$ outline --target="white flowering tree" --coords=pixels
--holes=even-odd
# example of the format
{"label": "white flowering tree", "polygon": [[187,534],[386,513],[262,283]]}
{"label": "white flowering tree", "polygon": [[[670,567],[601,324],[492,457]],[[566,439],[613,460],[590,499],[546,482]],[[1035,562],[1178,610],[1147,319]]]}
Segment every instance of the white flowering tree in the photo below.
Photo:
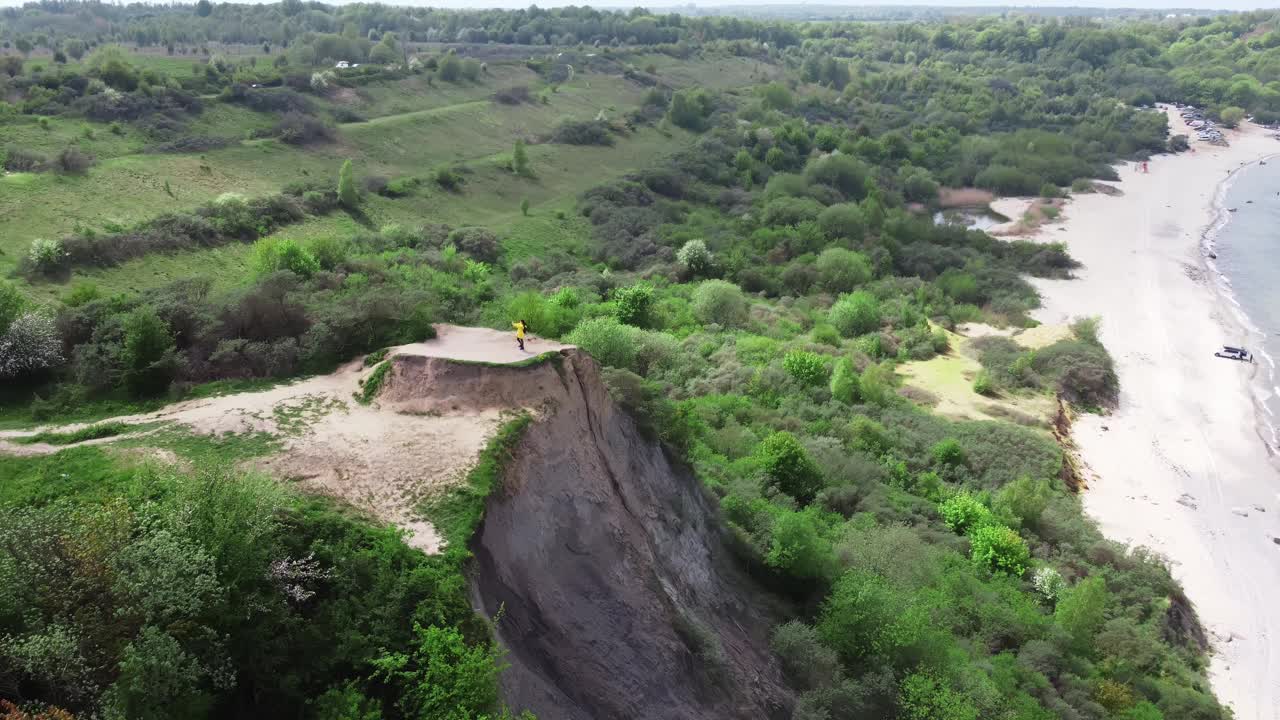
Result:
{"label": "white flowering tree", "polygon": [[36,312],[24,312],[15,318],[0,338],[0,378],[11,378],[36,373],[56,367],[62,363],[61,341],[53,321],[49,316]]}

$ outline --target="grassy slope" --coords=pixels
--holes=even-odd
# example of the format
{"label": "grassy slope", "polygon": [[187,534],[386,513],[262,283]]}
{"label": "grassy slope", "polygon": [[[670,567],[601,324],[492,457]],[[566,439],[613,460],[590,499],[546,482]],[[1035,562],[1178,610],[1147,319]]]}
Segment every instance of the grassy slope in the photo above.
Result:
{"label": "grassy slope", "polygon": [[[252,195],[274,193],[291,181],[330,178],[343,158],[355,157],[359,174],[427,176],[435,166],[461,164],[470,170],[464,191],[451,194],[429,185],[414,197],[392,200],[371,197],[368,210],[375,223],[485,225],[502,233],[515,260],[536,254],[549,243],[580,247],[587,228],[578,218],[556,219],[553,210],[570,210],[577,195],[602,181],[646,165],[689,141],[683,131],[668,137],[649,127],[609,148],[542,145],[529,147],[535,178],[517,178],[499,167],[517,137],[536,142],[564,118],[618,117],[637,103],[645,89],[612,76],[582,73],[569,85],[550,95],[550,104],[500,105],[490,99],[496,89],[523,84],[538,92],[537,76],[521,65],[498,65],[479,84],[428,87],[422,76],[340,93],[322,104],[353,109],[371,120],[341,125],[337,143],[300,150],[271,140],[249,141],[201,154],[141,154],[142,137],[113,135],[99,124],[92,140],[83,137],[84,122],[55,120],[54,130],[41,130],[34,122],[26,132],[57,136],[44,142],[51,153],[71,139],[103,159],[85,177],[17,174],[0,178],[0,273],[14,267],[33,237],[56,237],[82,226],[103,229],[106,223],[135,223],[165,212],[189,209],[229,191]],[[235,284],[247,269],[247,246],[230,247],[143,258],[118,267],[78,271],[73,280],[89,279],[108,291],[137,291],[196,273],[212,276],[218,285]],[[241,137],[270,122],[270,117],[212,101],[191,127],[191,134]],[[321,234],[349,234],[356,225],[341,213],[284,230],[280,235],[302,239]],[[62,283],[36,283],[32,295],[53,299],[66,291]],[[719,86],[730,86],[743,78],[737,73],[717,77]],[[518,208],[522,198],[531,200],[531,216],[522,218]]]}

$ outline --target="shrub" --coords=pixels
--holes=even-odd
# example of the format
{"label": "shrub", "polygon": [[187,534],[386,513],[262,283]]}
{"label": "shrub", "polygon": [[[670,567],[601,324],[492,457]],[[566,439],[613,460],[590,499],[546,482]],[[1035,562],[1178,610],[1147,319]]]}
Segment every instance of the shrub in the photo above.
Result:
{"label": "shrub", "polygon": [[970,533],[972,558],[975,564],[997,574],[1005,574],[1020,578],[1025,571],[1030,560],[1030,552],[1025,542],[1014,530],[1002,525],[989,524],[978,527]]}
{"label": "shrub", "polygon": [[303,145],[331,140],[334,136],[333,129],[322,120],[312,115],[305,113],[292,111],[284,114],[272,130],[272,134],[280,138],[282,142],[293,145]]}
{"label": "shrub", "polygon": [[12,146],[8,146],[5,153],[4,169],[11,172],[37,172],[44,168],[48,161],[46,157],[36,152]]}
{"label": "shrub", "polygon": [[27,307],[27,302],[24,296],[13,283],[0,279],[0,336],[4,333],[10,325],[23,311]]}
{"label": "shrub", "polygon": [[830,577],[837,566],[832,544],[824,535],[825,529],[818,507],[810,507],[801,512],[784,511],[775,518],[770,533],[771,545],[764,559],[766,565],[800,579],[809,580],[820,580]]}
{"label": "shrub", "polygon": [[37,238],[32,241],[28,251],[28,260],[34,269],[39,272],[48,274],[60,269],[65,263],[67,258],[61,240],[53,239]]}
{"label": "shrub", "polygon": [[810,334],[812,342],[839,348],[841,344],[841,338],[839,332],[831,324],[821,323],[814,326]]}
{"label": "shrub", "polygon": [[866,226],[862,211],[858,205],[850,203],[832,205],[823,210],[817,217],[818,226],[829,239],[845,239],[853,241],[860,241],[865,234]]}
{"label": "shrub", "polygon": [[0,378],[12,378],[39,373],[59,366],[62,362],[62,341],[52,318],[38,312],[25,312],[8,320],[0,319],[6,325],[0,335]]}
{"label": "shrub", "polygon": [[472,258],[479,261],[492,264],[497,262],[499,258],[500,244],[496,235],[491,231],[482,227],[463,227],[452,231],[448,236],[447,241]]}
{"label": "shrub", "polygon": [[1028,476],[1022,476],[1000,488],[992,504],[999,515],[1013,524],[1033,530],[1038,527],[1042,515],[1052,498],[1052,492],[1049,482],[1042,480],[1034,480]]}
{"label": "shrub", "polygon": [[582,121],[564,120],[552,133],[551,142],[559,144],[611,146],[615,143],[608,124],[601,120]]}
{"label": "shrub", "polygon": [[691,131],[700,132],[706,128],[706,121],[714,110],[715,104],[714,98],[705,90],[697,89],[686,89],[673,93],[667,116],[671,123]]}
{"label": "shrub", "polygon": [[830,310],[828,317],[830,322],[845,337],[855,337],[880,329],[882,309],[879,302],[874,295],[865,291],[857,291],[840,297]]}
{"label": "shrub", "polygon": [[883,407],[888,407],[894,400],[895,396],[893,373],[892,369],[882,364],[874,364],[867,367],[860,376],[859,383],[859,393],[865,401]]}
{"label": "shrub", "polygon": [[693,277],[706,276],[711,269],[712,257],[703,240],[695,239],[686,242],[677,253],[677,260]]}
{"label": "shrub", "polygon": [[872,276],[870,264],[865,255],[842,248],[828,248],[819,255],[815,263],[820,282],[825,290],[834,293],[845,293],[869,281]]}
{"label": "shrub", "polygon": [[515,173],[522,176],[526,176],[530,175],[529,159],[525,144],[522,139],[516,139],[514,146],[512,160],[512,168]]}
{"label": "shrub", "polygon": [[53,162],[55,170],[64,174],[84,174],[94,163],[94,157],[74,147],[69,147],[60,152]]}
{"label": "shrub", "polygon": [[866,194],[868,181],[870,176],[867,166],[857,159],[847,155],[829,155],[810,162],[805,168],[804,177],[810,184],[822,184],[837,190],[846,198],[853,200],[861,200]]}
{"label": "shrub", "polygon": [[624,324],[642,328],[649,325],[653,296],[653,289],[651,285],[642,282],[632,286],[617,289],[613,292],[614,316],[618,321]]}
{"label": "shrub", "polygon": [[358,207],[359,203],[359,198],[355,183],[352,161],[348,159],[341,165],[337,191],[339,199],[343,206],[349,209],[354,209]]}
{"label": "shrub", "polygon": [[803,503],[810,502],[823,485],[821,472],[794,435],[788,432],[775,432],[764,440],[757,449],[755,457],[764,473],[762,486],[766,489],[774,489],[784,493]]}
{"label": "shrub", "polygon": [[1225,127],[1234,128],[1238,126],[1244,119],[1246,115],[1245,110],[1239,107],[1231,106],[1222,109],[1219,114],[1220,120]]}
{"label": "shrub", "polygon": [[463,184],[463,179],[461,175],[452,168],[444,167],[436,170],[433,175],[433,180],[441,187],[447,190],[453,191],[458,189]]}
{"label": "shrub", "polygon": [[785,674],[803,690],[828,685],[840,671],[839,659],[833,651],[823,645],[815,628],[798,621],[793,620],[777,627],[772,636],[771,647],[779,659]]}
{"label": "shrub", "polygon": [[936,465],[953,468],[964,467],[968,465],[967,455],[957,439],[947,438],[932,446],[930,453]]}
{"label": "shrub", "polygon": [[1071,588],[1062,593],[1055,610],[1055,618],[1072,639],[1074,646],[1080,651],[1086,651],[1092,646],[1094,638],[1101,628],[1104,621],[1108,593],[1104,579],[1100,576],[1096,575],[1083,579]]}
{"label": "shrub", "polygon": [[995,391],[994,384],[990,374],[987,370],[983,369],[978,371],[973,382],[972,388],[975,393],[980,395],[987,396],[993,395]]}
{"label": "shrub", "polygon": [[1051,603],[1056,602],[1065,587],[1065,582],[1060,572],[1050,566],[1043,566],[1034,571],[1032,582],[1034,589]]}
{"label": "shrub", "polygon": [[927,672],[913,672],[902,681],[899,701],[902,708],[901,719],[906,720],[978,720],[981,714],[970,697],[949,687],[945,680]]}
{"label": "shrub", "polygon": [[959,534],[966,534],[990,522],[992,516],[990,510],[978,500],[966,492],[959,492],[939,505],[939,512],[948,528]]}
{"label": "shrub", "polygon": [[580,322],[567,338],[567,342],[583,349],[602,364],[619,368],[632,368],[636,362],[638,329],[619,323],[615,318],[592,318]]}
{"label": "shrub", "polygon": [[175,342],[168,326],[159,316],[153,307],[145,305],[138,308],[125,317],[123,324],[124,337],[121,357],[126,385],[134,395],[150,395],[164,391],[168,386],[177,367]]}
{"label": "shrub", "polygon": [[[1047,199],[1057,198],[1062,196],[1062,193],[1059,187],[1051,183],[1045,183],[1041,185],[1039,193],[1040,197]],[[1047,205],[1044,210],[1050,209]],[[1056,211],[1056,207],[1052,209]]]}
{"label": "shrub", "polygon": [[708,280],[701,283],[694,291],[692,301],[694,315],[702,324],[718,324],[722,326],[732,328],[745,326],[748,319],[748,307],[747,300],[738,286],[723,280]]}
{"label": "shrub", "polygon": [[833,399],[852,405],[859,397],[859,377],[851,359],[847,357],[841,357],[836,361],[830,384],[830,391]]}
{"label": "shrub", "polygon": [[500,104],[515,105],[534,101],[527,86],[515,86],[510,88],[501,89],[495,92],[493,96],[494,100]]}
{"label": "shrub", "polygon": [[260,277],[280,271],[289,271],[303,277],[309,277],[320,270],[320,264],[314,255],[295,240],[291,239],[264,239],[255,243],[253,261],[254,270]]}
{"label": "shrub", "polygon": [[796,350],[787,353],[783,359],[783,368],[802,385],[807,387],[819,385],[826,380],[827,373],[824,362],[822,357],[814,353],[801,350]]}

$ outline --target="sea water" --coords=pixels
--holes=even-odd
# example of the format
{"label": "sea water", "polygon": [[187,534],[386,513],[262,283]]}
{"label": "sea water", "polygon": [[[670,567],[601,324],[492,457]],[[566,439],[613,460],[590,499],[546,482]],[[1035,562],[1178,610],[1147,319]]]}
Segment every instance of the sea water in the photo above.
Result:
{"label": "sea water", "polygon": [[1273,447],[1280,447],[1280,374],[1277,370],[1276,358],[1280,357],[1280,158],[1240,169],[1223,185],[1216,200],[1218,216],[1205,235],[1203,251],[1218,255],[1206,260],[1224,300],[1242,328],[1234,337],[1223,337],[1223,344],[1244,346],[1255,354],[1259,366],[1255,376],[1255,390]]}

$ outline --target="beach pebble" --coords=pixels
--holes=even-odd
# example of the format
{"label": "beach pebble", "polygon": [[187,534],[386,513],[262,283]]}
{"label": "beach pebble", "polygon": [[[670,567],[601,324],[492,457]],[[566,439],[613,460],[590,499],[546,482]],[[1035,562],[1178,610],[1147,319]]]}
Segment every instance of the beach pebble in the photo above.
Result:
{"label": "beach pebble", "polygon": [[1252,507],[1255,511],[1260,512],[1266,512],[1265,507],[1259,504],[1254,504]]}
{"label": "beach pebble", "polygon": [[1248,510],[1244,508],[1236,507],[1232,509],[1232,513],[1242,517],[1248,517]]}

